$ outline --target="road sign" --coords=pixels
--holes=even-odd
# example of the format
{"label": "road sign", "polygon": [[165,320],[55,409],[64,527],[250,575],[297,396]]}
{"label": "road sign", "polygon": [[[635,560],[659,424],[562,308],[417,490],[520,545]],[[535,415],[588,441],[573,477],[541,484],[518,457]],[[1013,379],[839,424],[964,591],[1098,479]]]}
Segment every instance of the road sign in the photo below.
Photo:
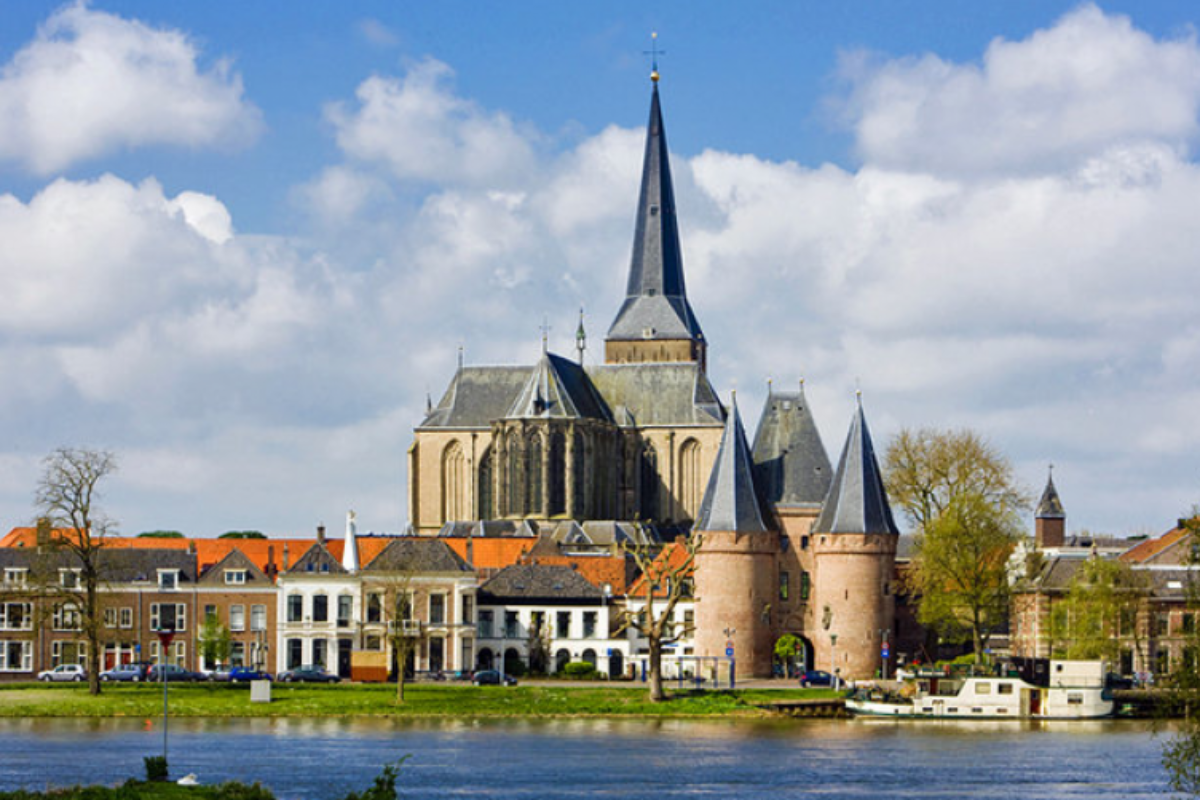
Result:
{"label": "road sign", "polygon": [[884,659],[888,659],[890,656],[890,649],[886,644],[882,647],[881,656]]}
{"label": "road sign", "polygon": [[734,655],[734,648],[731,646],[727,646],[725,652],[726,657],[732,658]]}

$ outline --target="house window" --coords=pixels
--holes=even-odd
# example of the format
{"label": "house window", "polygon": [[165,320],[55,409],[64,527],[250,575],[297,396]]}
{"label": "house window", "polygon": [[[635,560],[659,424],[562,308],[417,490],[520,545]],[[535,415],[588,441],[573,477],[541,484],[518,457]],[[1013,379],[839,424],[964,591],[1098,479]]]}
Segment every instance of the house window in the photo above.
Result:
{"label": "house window", "polygon": [[445,612],[446,598],[444,594],[431,594],[429,597],[429,623],[437,625],[445,624],[446,617]]}
{"label": "house window", "polygon": [[504,636],[507,638],[518,638],[520,634],[519,629],[518,613],[515,611],[505,611],[505,625]]}
{"label": "house window", "polygon": [[382,603],[381,596],[375,592],[367,596],[367,608],[366,621],[369,623],[379,623],[382,619]]}
{"label": "house window", "polygon": [[79,589],[81,585],[80,580],[80,571],[75,569],[60,569],[60,584],[63,588],[70,589]]}
{"label": "house window", "polygon": [[267,626],[267,610],[265,605],[261,604],[256,604],[251,606],[251,617],[250,621],[251,631],[257,632],[266,630]]}
{"label": "house window", "polygon": [[779,599],[786,602],[789,598],[790,590],[790,574],[786,571],[781,571],[779,574]]}
{"label": "house window", "polygon": [[688,635],[695,632],[695,615],[693,610],[684,610],[684,624],[685,626],[684,635]]}
{"label": "house window", "polygon": [[155,631],[172,630],[177,632],[186,630],[186,605],[181,603],[151,603],[151,629]]}
{"label": "house window", "polygon": [[463,624],[473,624],[474,606],[474,597],[470,595],[462,595],[460,604],[462,609],[462,618],[461,620]]}
{"label": "house window", "polygon": [[230,665],[234,667],[246,666],[246,647],[244,642],[231,642],[230,649]]}
{"label": "house window", "polygon": [[583,638],[595,638],[597,634],[597,612],[591,611],[587,611],[583,613]]}
{"label": "house window", "polygon": [[428,668],[430,671],[439,672],[444,668],[444,647],[445,639],[438,637],[430,638],[429,645],[429,655]]}
{"label": "house window", "polygon": [[379,651],[383,649],[382,642],[383,642],[382,637],[375,635],[370,635],[365,638],[364,649],[368,651]]}
{"label": "house window", "polygon": [[178,570],[158,570],[158,585],[160,590],[165,591],[172,591],[178,589]]}
{"label": "house window", "polygon": [[1164,648],[1157,652],[1155,658],[1155,673],[1159,675],[1165,675],[1169,673],[1170,667],[1170,655],[1168,650]]}
{"label": "house window", "polygon": [[73,604],[59,604],[54,607],[52,622],[53,629],[60,631],[71,631],[80,629],[81,618],[78,610]]}
{"label": "house window", "polygon": [[1182,617],[1182,633],[1187,634],[1191,634],[1195,633],[1195,617],[1193,613],[1184,613]]}
{"label": "house window", "polygon": [[217,606],[214,604],[207,604],[204,608],[204,618],[206,622],[211,621],[219,621],[218,610]]}
{"label": "house window", "polygon": [[293,669],[302,665],[303,648],[303,644],[302,640],[293,638],[287,641],[287,669]]}
{"label": "house window", "polygon": [[353,597],[350,595],[341,595],[338,597],[337,620],[338,627],[351,627],[353,616]]}
{"label": "house window", "polygon": [[243,569],[237,570],[224,570],[224,580],[227,585],[242,585],[246,583],[247,570]]}
{"label": "house window", "polygon": [[103,612],[103,623],[106,628],[116,628],[118,621],[118,610],[115,608],[105,608]]}
{"label": "house window", "polygon": [[133,608],[129,607],[122,607],[120,610],[120,627],[123,629],[131,629],[133,626]]}
{"label": "house window", "polygon": [[1170,616],[1168,612],[1159,612],[1155,614],[1156,634],[1158,636],[1166,636],[1169,632],[1169,624]]}
{"label": "house window", "polygon": [[301,622],[303,615],[303,596],[298,594],[292,594],[287,597],[287,622]]}
{"label": "house window", "polygon": [[9,586],[23,586],[27,585],[27,578],[28,570],[24,568],[5,568],[4,583]]}
{"label": "house window", "polygon": [[482,638],[491,638],[493,635],[493,621],[494,619],[492,610],[479,610],[478,635]]}
{"label": "house window", "polygon": [[31,672],[33,668],[33,643],[29,641],[0,641],[0,672]]}
{"label": "house window", "polygon": [[313,596],[312,615],[314,622],[328,622],[328,596],[323,594],[318,594]]}
{"label": "house window", "polygon": [[185,641],[177,641],[172,644],[172,654],[171,663],[181,667],[186,666],[186,652],[187,646]]}
{"label": "house window", "polygon": [[328,641],[321,639],[315,639],[312,643],[312,649],[313,657],[312,664],[316,666],[324,667],[327,662]]}
{"label": "house window", "polygon": [[811,589],[811,579],[810,575],[806,570],[800,574],[800,580],[799,593],[801,601],[808,601]]}
{"label": "house window", "polygon": [[571,613],[568,611],[558,611],[556,617],[556,636],[559,638],[570,638],[570,631]]}
{"label": "house window", "polygon": [[230,630],[240,632],[245,630],[245,606],[241,604],[235,604],[230,606]]}
{"label": "house window", "polygon": [[0,630],[32,630],[33,624],[31,603],[0,603]]}
{"label": "house window", "polygon": [[73,664],[86,665],[87,652],[86,642],[78,641],[67,641],[59,640],[52,643],[51,649],[52,667],[56,667],[65,664]]}

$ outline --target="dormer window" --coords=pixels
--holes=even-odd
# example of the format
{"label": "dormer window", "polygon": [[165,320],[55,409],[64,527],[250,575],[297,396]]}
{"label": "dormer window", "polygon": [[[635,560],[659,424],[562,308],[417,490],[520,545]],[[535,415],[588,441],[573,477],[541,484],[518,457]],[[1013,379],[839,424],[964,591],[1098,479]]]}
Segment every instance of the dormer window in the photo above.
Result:
{"label": "dormer window", "polygon": [[60,584],[63,588],[70,589],[76,589],[80,588],[80,570],[76,569],[60,569]]}
{"label": "dormer window", "polygon": [[175,591],[178,587],[178,570],[167,570],[158,570],[158,588],[162,591]]}
{"label": "dormer window", "polygon": [[4,583],[9,586],[25,586],[27,583],[27,578],[28,570],[25,568],[5,568]]}
{"label": "dormer window", "polygon": [[224,582],[228,585],[242,585],[246,583],[247,570],[243,569],[228,569],[224,571]]}

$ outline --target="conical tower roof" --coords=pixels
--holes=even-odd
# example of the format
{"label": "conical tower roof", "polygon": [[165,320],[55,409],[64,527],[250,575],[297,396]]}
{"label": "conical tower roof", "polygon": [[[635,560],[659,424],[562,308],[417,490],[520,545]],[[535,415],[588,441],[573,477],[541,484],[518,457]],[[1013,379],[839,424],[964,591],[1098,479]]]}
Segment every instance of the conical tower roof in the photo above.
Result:
{"label": "conical tower roof", "polygon": [[631,263],[627,287],[627,296],[608,332],[609,340],[654,340],[703,339],[703,334],[687,299],[673,188],[657,83],[654,82]]}
{"label": "conical tower roof", "polygon": [[833,473],[831,464],[808,406],[802,385],[799,392],[781,392],[769,391],[754,440],[753,453],[757,484],[766,502],[784,506],[819,506],[828,495]]}
{"label": "conical tower roof", "polygon": [[829,493],[813,531],[820,533],[899,534],[889,506],[882,476],[875,454],[873,445],[860,400],[852,422]]}
{"label": "conical tower roof", "polygon": [[716,458],[695,524],[696,531],[729,531],[741,533],[764,532],[768,530],[763,521],[753,474],[753,463],[738,409],[734,398],[725,426],[718,454]]}
{"label": "conical tower roof", "polygon": [[1036,509],[1035,519],[1066,519],[1065,512],[1053,481],[1052,472],[1048,477],[1046,486]]}

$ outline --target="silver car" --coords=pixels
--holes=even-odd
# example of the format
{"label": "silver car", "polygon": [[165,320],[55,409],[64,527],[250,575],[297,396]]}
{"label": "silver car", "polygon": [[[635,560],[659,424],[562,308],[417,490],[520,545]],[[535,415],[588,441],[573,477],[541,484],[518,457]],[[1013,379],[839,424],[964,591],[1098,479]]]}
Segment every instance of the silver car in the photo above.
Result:
{"label": "silver car", "polygon": [[87,679],[87,675],[86,671],[81,665],[75,664],[64,664],[49,670],[38,673],[37,678],[40,681],[50,682],[51,681],[68,681],[81,682]]}

